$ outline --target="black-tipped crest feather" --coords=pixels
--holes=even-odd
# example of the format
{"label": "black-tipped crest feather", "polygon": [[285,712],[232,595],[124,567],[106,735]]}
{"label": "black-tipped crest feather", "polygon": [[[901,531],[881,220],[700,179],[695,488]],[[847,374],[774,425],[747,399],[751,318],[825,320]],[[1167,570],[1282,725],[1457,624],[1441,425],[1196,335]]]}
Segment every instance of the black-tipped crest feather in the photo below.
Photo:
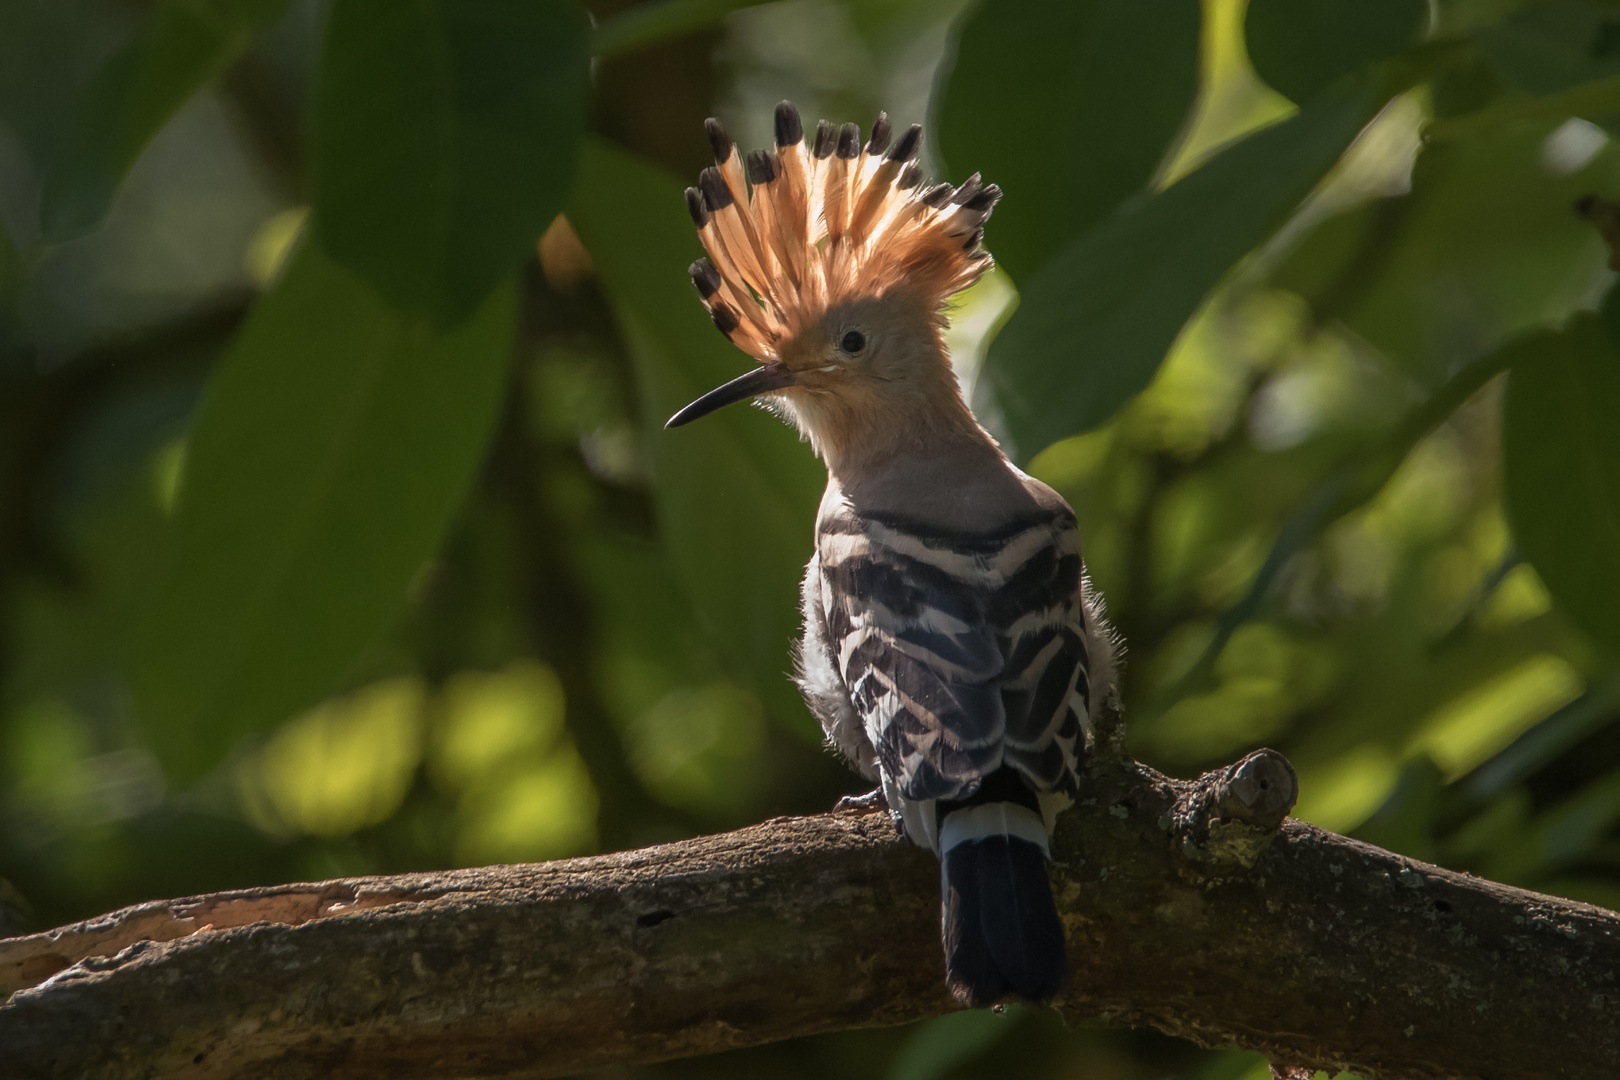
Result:
{"label": "black-tipped crest feather", "polygon": [[853,123],[847,123],[839,130],[836,150],[839,157],[844,159],[851,160],[857,157],[860,151],[860,134],[859,127]]}
{"label": "black-tipped crest feather", "polygon": [[750,183],[757,185],[766,184],[775,179],[775,172],[771,156],[768,152],[760,150],[749,151],[746,157],[747,172]]}
{"label": "black-tipped crest feather", "polygon": [[710,141],[715,161],[718,163],[723,162],[729,157],[733,144],[722,123],[716,118],[710,117],[704,121],[704,127]]}
{"label": "black-tipped crest feather", "polygon": [[726,303],[722,301],[715,303],[711,309],[711,316],[714,323],[721,332],[729,337],[740,325],[740,317],[737,312]]}
{"label": "black-tipped crest feather", "polygon": [[707,300],[718,292],[721,286],[721,278],[714,266],[706,259],[700,259],[693,262],[689,268],[689,274],[694,285],[698,290],[703,299]]}
{"label": "black-tipped crest feather", "polygon": [[837,135],[837,130],[829,121],[820,120],[816,129],[812,151],[813,157],[819,160],[829,158],[833,151]]}
{"label": "black-tipped crest feather", "polygon": [[988,213],[1000,200],[1002,193],[998,186],[993,183],[985,187],[962,204],[966,210]]}
{"label": "black-tipped crest feather", "polygon": [[774,117],[774,129],[776,145],[780,147],[794,146],[803,140],[803,127],[800,115],[794,106],[788,101],[784,100],[776,106]]}
{"label": "black-tipped crest feather", "polygon": [[891,135],[891,127],[886,113],[880,112],[873,125],[869,139],[865,148],[865,152],[870,155],[880,155],[888,148]]}
{"label": "black-tipped crest feather", "polygon": [[969,177],[957,190],[950,202],[960,205],[965,203],[977,194],[981,185],[981,175],[976,172]]}
{"label": "black-tipped crest feather", "polygon": [[714,167],[704,168],[699,177],[699,184],[705,205],[711,215],[731,205],[733,201],[731,193],[718,169]]}
{"label": "black-tipped crest feather", "polygon": [[922,126],[914,123],[905,131],[889,150],[888,160],[909,162],[916,156],[920,147],[922,135]]}
{"label": "black-tipped crest feather", "polygon": [[701,230],[709,224],[709,216],[702,193],[695,187],[687,187],[685,191],[685,197],[690,216],[697,228]]}

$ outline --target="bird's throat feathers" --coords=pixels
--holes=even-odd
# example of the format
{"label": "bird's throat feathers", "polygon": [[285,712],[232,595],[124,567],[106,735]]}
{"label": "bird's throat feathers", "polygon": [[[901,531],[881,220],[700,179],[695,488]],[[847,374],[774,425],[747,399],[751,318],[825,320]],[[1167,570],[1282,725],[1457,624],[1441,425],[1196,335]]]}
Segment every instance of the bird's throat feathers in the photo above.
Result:
{"label": "bird's throat feathers", "polygon": [[965,402],[939,330],[907,335],[892,324],[883,339],[868,346],[873,353],[866,367],[811,373],[793,388],[765,396],[760,402],[799,431],[835,478],[850,481],[901,459],[952,457],[970,448],[1000,457],[999,449],[973,416]]}

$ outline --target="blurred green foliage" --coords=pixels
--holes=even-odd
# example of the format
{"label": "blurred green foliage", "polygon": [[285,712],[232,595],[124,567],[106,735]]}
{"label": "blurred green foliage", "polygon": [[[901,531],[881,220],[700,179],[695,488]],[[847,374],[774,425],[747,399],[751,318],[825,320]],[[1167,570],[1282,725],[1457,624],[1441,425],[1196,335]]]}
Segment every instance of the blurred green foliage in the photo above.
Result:
{"label": "blurred green foliage", "polygon": [[[16,0],[0,7],[0,905],[6,932],[57,924],[139,900],[284,880],[571,856],[824,809],[857,780],[825,751],[785,675],[821,470],[790,432],[758,410],[734,409],[672,434],[660,429],[671,410],[746,366],[709,326],[684,277],[699,249],[679,193],[707,158],[700,120],[717,113],[746,147],[766,144],[773,103],[789,96],[813,119],[928,121],[930,171],[954,182],[977,170],[1008,192],[987,234],[1001,268],[960,301],[950,339],[964,385],[998,436],[1077,508],[1092,572],[1128,645],[1125,692],[1133,753],[1183,776],[1269,743],[1301,770],[1299,816],[1424,859],[1562,895],[1620,906],[1620,344],[1608,250],[1571,208],[1580,195],[1620,198],[1620,7],[1595,0],[989,2],[882,0],[429,3]],[[671,1075],[1259,1079],[1265,1063],[1141,1033],[1062,1028],[1049,1013],[1019,1008],[888,1031],[853,1032],[644,1070]]]}
{"label": "blurred green foliage", "polygon": [[154,8],[143,31],[101,66],[80,96],[75,116],[47,166],[39,196],[39,223],[44,238],[54,241],[69,239],[90,230],[106,215],[120,181],[147,145],[192,96],[222,73],[248,46],[256,34],[285,11],[288,0],[161,0]]}

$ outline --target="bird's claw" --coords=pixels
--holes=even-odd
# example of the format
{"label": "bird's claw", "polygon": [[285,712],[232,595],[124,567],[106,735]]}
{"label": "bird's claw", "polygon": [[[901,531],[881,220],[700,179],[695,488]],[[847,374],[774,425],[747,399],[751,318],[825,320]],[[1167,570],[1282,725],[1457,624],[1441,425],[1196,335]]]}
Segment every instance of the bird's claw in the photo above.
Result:
{"label": "bird's claw", "polygon": [[888,810],[888,805],[881,786],[863,795],[855,796],[845,796],[839,799],[833,809],[833,813],[850,813],[865,814]]}

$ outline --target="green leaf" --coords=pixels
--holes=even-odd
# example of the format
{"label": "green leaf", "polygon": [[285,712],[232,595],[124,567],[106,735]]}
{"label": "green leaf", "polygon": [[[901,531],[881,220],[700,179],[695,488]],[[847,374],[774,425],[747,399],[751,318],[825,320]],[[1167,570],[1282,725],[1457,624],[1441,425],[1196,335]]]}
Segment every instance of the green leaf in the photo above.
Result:
{"label": "green leaf", "polygon": [[755,365],[715,331],[687,278],[686,267],[701,252],[677,179],[634,157],[602,143],[588,142],[581,158],[580,182],[569,216],[593,258],[632,349],[663,534],[679,576],[698,613],[732,663],[748,676],[773,713],[807,734],[815,730],[789,679],[790,645],[798,630],[797,585],[810,554],[813,524],[825,476],[811,454],[784,425],[760,410],[733,406],[689,426],[666,432],[662,421],[698,395]]}
{"label": "green leaf", "polygon": [[1409,195],[1370,202],[1320,224],[1276,270],[1273,281],[1306,297],[1321,318],[1339,320],[1424,386],[1436,386],[1463,360],[1477,356],[1530,327],[1558,322],[1590,301],[1592,284],[1602,273],[1606,252],[1594,229],[1570,210],[1579,196],[1620,185],[1620,152],[1611,144],[1578,170],[1559,173],[1547,167],[1546,139],[1560,121],[1554,120],[1485,132],[1465,140],[1427,145],[1415,164]]}
{"label": "green leaf", "polygon": [[522,260],[563,205],[572,187],[577,145],[583,126],[587,64],[585,23],[576,4],[556,0],[337,0],[331,13],[313,107],[318,229],[329,252],[404,313],[426,313],[441,327],[461,320]]}
{"label": "green leaf", "polygon": [[944,1015],[919,1025],[897,1054],[890,1071],[890,1080],[935,1080],[956,1068],[981,1056],[1015,1029],[1028,1011],[1014,1005],[1006,1015],[988,1010],[968,1010]]}
{"label": "green leaf", "polygon": [[1620,651],[1620,422],[1620,354],[1598,315],[1583,313],[1574,316],[1561,333],[1543,332],[1526,341],[1511,372],[1503,405],[1503,476],[1506,507],[1520,551],[1542,577],[1557,606],[1569,619],[1610,650]]}
{"label": "green leaf", "polygon": [[1299,104],[1307,101],[1336,80],[1356,72],[1417,42],[1427,25],[1429,16],[1427,0],[1250,0],[1245,18],[1245,36],[1250,59],[1259,75],[1271,87]]}
{"label": "green leaf", "polygon": [[1082,0],[1058,5],[1042,0],[1017,0],[980,5],[958,28],[955,61],[944,89],[935,129],[956,180],[977,169],[1009,193],[995,211],[989,244],[998,262],[1019,282],[1027,280],[1066,242],[1148,184],[1183,125],[1197,91],[1200,8],[1194,0]]}
{"label": "green leaf", "polygon": [[1240,142],[1163,192],[1121,209],[1064,248],[1022,289],[1020,306],[990,349],[984,371],[1015,446],[1026,457],[1067,435],[1095,427],[1146,386],[1180,330],[1224,273],[1285,221],[1381,105],[1384,97],[1371,85],[1345,86],[1320,98],[1297,115]]}
{"label": "green leaf", "polygon": [[191,97],[229,67],[263,27],[278,18],[288,0],[161,0],[142,35],[103,64],[76,109],[68,133],[46,173],[41,194],[41,222],[44,239],[56,243],[90,231],[104,218],[122,179],[150,141]]}
{"label": "green leaf", "polygon": [[1484,28],[1479,35],[1480,45],[1496,71],[1511,84],[1531,95],[1549,95],[1584,82],[1620,75],[1620,10],[1611,4],[1578,1],[1536,4],[1512,13],[1499,24]]}
{"label": "green leaf", "polygon": [[263,298],[205,392],[195,421],[175,524],[175,563],[136,650],[133,677],[138,709],[153,746],[173,778],[181,782],[204,772],[244,733],[266,728],[327,694],[360,651],[399,616],[411,577],[436,550],[480,462],[501,403],[514,317],[514,289],[502,287],[469,323],[449,334],[400,317],[312,242],[305,244],[274,290]]}
{"label": "green leaf", "polygon": [[591,51],[596,58],[605,59],[642,49],[713,25],[735,10],[756,5],[761,0],[648,0],[618,12],[596,27],[591,35]]}

